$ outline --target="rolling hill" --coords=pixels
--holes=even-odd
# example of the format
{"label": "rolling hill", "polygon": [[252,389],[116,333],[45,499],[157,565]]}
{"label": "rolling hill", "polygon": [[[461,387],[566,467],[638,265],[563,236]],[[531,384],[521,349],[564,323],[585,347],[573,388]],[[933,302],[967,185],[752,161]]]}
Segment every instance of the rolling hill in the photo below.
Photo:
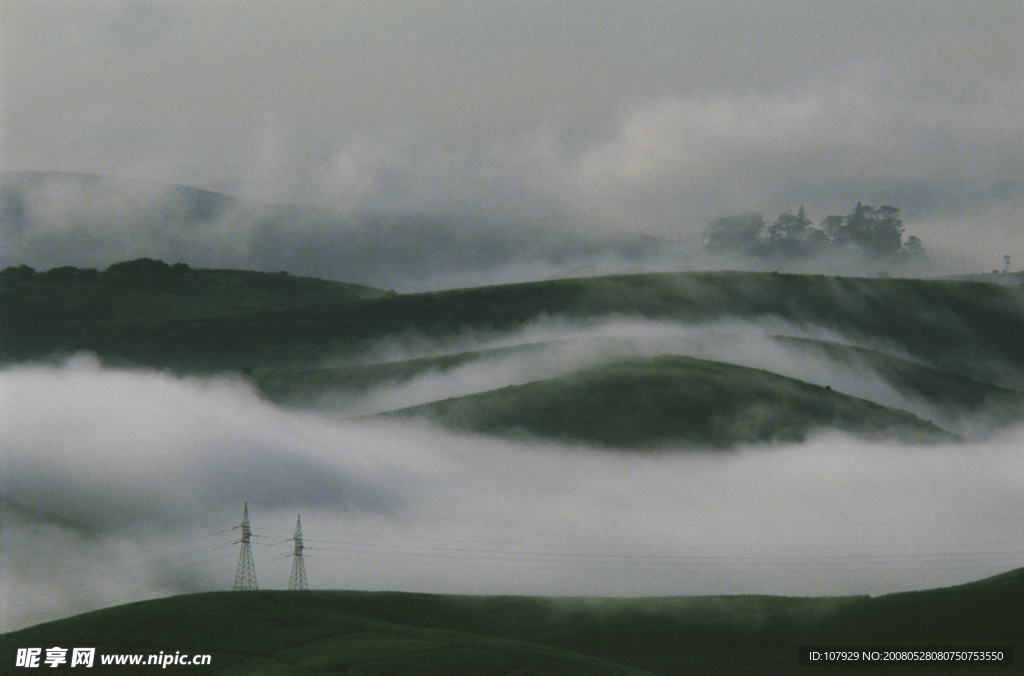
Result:
{"label": "rolling hill", "polygon": [[525,434],[547,439],[622,448],[655,448],[666,445],[688,445],[698,448],[728,449],[744,443],[789,443],[803,441],[813,430],[832,429],[867,438],[894,438],[910,443],[931,443],[956,440],[955,436],[911,415],[833,391],[760,370],[687,357],[665,356],[654,358],[622,361],[548,380],[450,399],[398,411],[394,415],[419,415],[452,428],[481,433],[501,435]]}
{"label": "rolling hill", "polygon": [[[101,271],[60,268],[40,273],[24,267],[5,269],[0,276],[3,362],[10,364],[52,359],[82,351],[95,353],[108,364],[163,369],[189,374],[245,373],[268,399],[288,406],[315,407],[328,400],[355,400],[426,377],[454,378],[468,368],[490,364],[486,377],[472,387],[437,384],[418,399],[398,398],[372,411],[335,410],[341,416],[404,410],[467,431],[592,442],[617,447],[647,447],[675,443],[696,447],[728,448],[747,443],[800,440],[817,429],[836,429],[861,436],[935,440],[955,438],[963,421],[985,416],[986,425],[1009,425],[1024,418],[1024,287],[944,280],[860,279],[753,273],[679,273],[569,279],[415,294],[395,294],[361,286],[271,273],[195,269],[142,258]],[[814,382],[776,356],[753,368],[729,355],[729,341],[711,330],[723,323],[761,330],[794,361],[813,358],[826,367]],[[650,347],[643,336],[651,324],[673,336],[705,330],[704,342],[720,345],[715,358],[680,347]],[[581,337],[610,322],[626,323],[617,345],[591,356]],[[553,350],[544,367],[510,376],[495,364]],[[849,381],[850,373],[869,373],[895,394],[881,398]],[[388,348],[418,345],[418,354],[387,357]],[[539,339],[529,332],[535,327],[548,327]]]}
{"label": "rolling hill", "polygon": [[[763,596],[631,598],[470,597],[381,592],[344,591],[205,593],[130,604],[31,627],[0,636],[0,662],[12,664],[17,647],[38,646],[96,647],[98,654],[210,654],[211,664],[203,673],[228,674],[478,674],[789,673],[798,670],[798,647],[804,645],[941,646],[1005,647],[1024,641],[1024,569],[956,587],[875,597],[796,598]],[[993,666],[938,668],[932,665],[926,673],[993,673]],[[857,673],[891,673],[892,665],[874,669],[860,665]],[[170,667],[170,673],[183,673],[196,667]]]}
{"label": "rolling hill", "polygon": [[[0,367],[8,371],[57,364],[77,352],[95,353],[109,373],[166,371],[201,381],[220,376],[243,391],[246,409],[267,417],[270,405],[316,412],[307,419],[422,417],[461,433],[543,441],[570,447],[633,451],[716,451],[794,443],[829,430],[886,442],[884,451],[900,453],[900,445],[954,441],[977,429],[1004,429],[1024,421],[1024,287],[952,280],[869,279],[728,272],[591,277],[408,294],[281,273],[199,269],[140,258],[101,271],[64,267],[42,272],[22,266],[0,271]],[[306,593],[198,594],[123,606],[16,631],[0,638],[0,660],[26,645],[95,647],[103,653],[210,653],[216,673],[715,673],[782,673],[796,669],[796,646],[808,644],[1010,645],[1021,641],[1021,570],[961,587],[869,598],[689,597],[640,599],[434,596],[421,594],[320,591]],[[952,442],[940,450],[954,457],[963,450]]]}
{"label": "rolling hill", "polygon": [[[416,294],[383,295],[356,303],[350,288],[342,299],[295,297],[283,305],[266,298],[256,307],[239,302],[216,313],[172,308],[158,297],[149,316],[136,316],[131,305],[111,297],[102,285],[84,285],[91,272],[60,268],[42,274],[11,267],[4,272],[2,309],[21,326],[5,331],[7,353],[30,359],[58,350],[92,350],[105,357],[130,359],[141,365],[162,367],[189,366],[188,361],[219,369],[238,368],[241,364],[274,365],[274,360],[308,365],[333,355],[356,355],[377,340],[412,333],[435,338],[472,331],[507,332],[548,316],[580,321],[611,316],[697,324],[725,319],[752,321],[771,319],[828,330],[856,344],[887,346],[936,366],[998,384],[1024,383],[1024,355],[1018,339],[1024,329],[1024,287],[935,280],[833,278],[818,276],[726,272],[634,275],[557,280]],[[154,276],[151,271],[137,270],[137,278],[124,280],[175,296],[173,275]],[[110,309],[99,316],[80,310],[86,302]],[[301,345],[311,349],[284,357],[288,347]],[[97,274],[103,281],[113,279],[116,269]],[[46,285],[61,273],[67,276],[65,282]],[[217,357],[204,356],[209,348],[216,348]]]}

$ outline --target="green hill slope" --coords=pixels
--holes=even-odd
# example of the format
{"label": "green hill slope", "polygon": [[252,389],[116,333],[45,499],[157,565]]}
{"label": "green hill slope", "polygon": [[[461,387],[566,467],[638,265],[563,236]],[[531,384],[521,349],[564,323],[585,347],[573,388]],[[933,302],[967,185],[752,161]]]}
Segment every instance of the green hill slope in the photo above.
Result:
{"label": "green hill slope", "polygon": [[397,360],[366,364],[355,364],[337,367],[307,369],[295,371],[264,369],[255,375],[255,381],[261,393],[270,400],[280,405],[299,408],[315,407],[322,399],[333,397],[360,397],[376,388],[403,385],[425,376],[450,373],[456,369],[489,360],[543,353],[551,343],[528,343],[510,347],[464,351],[439,356]]}
{"label": "green hill slope", "polygon": [[751,273],[676,273],[573,279],[372,298],[356,302],[351,288],[341,299],[297,294],[283,303],[265,296],[262,301],[209,311],[198,298],[180,302],[197,304],[193,310],[139,315],[116,303],[109,312],[82,313],[76,285],[46,284],[46,275],[31,275],[13,282],[10,269],[3,279],[2,311],[21,320],[19,330],[6,332],[7,359],[39,357],[55,350],[90,350],[104,356],[156,367],[202,367],[225,370],[262,366],[317,367],[322,359],[359,354],[383,339],[414,335],[438,339],[461,334],[510,331],[545,317],[582,321],[605,317],[669,320],[692,324],[722,319],[753,321],[772,319],[828,330],[858,344],[889,345],[934,366],[999,385],[1024,386],[1024,288],[937,280],[857,279]]}
{"label": "green hill slope", "polygon": [[[795,358],[806,357],[838,367],[828,389],[807,384],[800,388],[804,396],[838,398],[839,393],[852,395],[883,406],[887,405],[866,388],[851,393],[842,373],[867,374],[883,382],[939,420],[938,426],[950,429],[979,416],[988,424],[1002,426],[1024,419],[1024,394],[880,351],[828,341],[778,336],[774,340]],[[298,408],[324,408],[341,413],[345,403],[356,402],[379,388],[415,387],[417,379],[457,379],[462,370],[483,369],[502,360],[551,360],[552,355],[566,355],[582,345],[583,349],[605,348],[607,355],[614,355],[624,347],[620,339],[589,339],[581,344],[569,341],[526,343],[510,347],[454,353],[433,357],[293,371],[264,370],[255,377],[262,395],[280,405]],[[653,386],[623,409],[621,396],[600,396],[601,392],[614,395],[607,387],[595,394],[573,386],[573,379],[564,377],[555,382],[524,384],[517,390],[495,385],[495,391],[467,396],[464,405],[451,402],[419,410],[441,422],[462,422],[462,428],[479,431],[500,426],[550,436],[540,425],[521,419],[531,391],[551,403],[567,423],[584,414],[576,406],[588,407],[599,427],[617,422],[639,427],[641,419],[647,419],[660,390]],[[765,380],[763,369],[731,373],[726,364],[705,371],[705,377],[721,374],[718,400],[737,410],[749,403],[751,392],[735,385],[742,374]],[[835,400],[831,405],[814,401],[817,411],[831,407],[833,416],[802,416],[794,421],[793,429],[805,430],[839,421],[869,421],[877,411],[865,406],[839,415]],[[659,405],[664,409],[680,408],[682,414],[717,402],[699,399],[708,389],[692,388],[679,379],[674,387],[659,389],[670,399]],[[785,401],[787,393],[797,392],[791,382],[786,388],[761,387],[769,406],[751,412],[764,423],[770,409],[780,413],[790,407],[799,411],[800,401]],[[565,430],[564,436],[614,445],[615,432],[596,434],[598,428],[584,423],[575,430]],[[485,412],[510,397],[525,404],[493,412],[505,421],[499,423]],[[662,425],[646,428],[652,440],[668,430]],[[555,401],[549,389],[560,386],[568,397]],[[865,429],[878,430],[880,425],[897,422],[893,417]],[[745,424],[735,430],[757,431],[758,425]],[[465,415],[455,414],[453,409],[468,409]],[[730,337],[724,336],[716,342],[723,346]],[[599,368],[593,367],[588,373],[593,378]],[[755,441],[756,435],[735,441]],[[782,434],[784,438],[795,439],[800,435]],[[449,398],[438,392],[437,400]],[[858,433],[852,424],[845,429]],[[581,372],[575,381],[588,376]],[[909,426],[920,427],[919,420]],[[726,398],[735,397],[735,405]]]}
{"label": "green hill slope", "polygon": [[[385,296],[384,292],[363,286],[292,276],[287,274],[228,270],[197,270],[181,264],[171,265],[148,258],[113,265],[103,272],[66,267],[40,273],[24,267],[0,271],[0,314],[5,322],[0,341],[5,362],[38,359],[52,354],[91,350],[113,361],[142,362],[137,355],[153,351],[145,345],[154,342],[162,347],[172,346],[178,325],[206,326],[232,322],[233,314],[323,303],[336,305]],[[185,370],[208,361],[200,344],[171,350],[183,359],[163,358],[157,364]]]}
{"label": "green hill slope", "polygon": [[921,362],[903,358],[880,351],[827,341],[779,336],[775,340],[799,354],[816,355],[853,370],[872,373],[904,395],[928,404],[945,419],[954,423],[983,411],[996,425],[1005,425],[1024,419],[1024,392],[997,386],[966,376],[938,369]]}
{"label": "green hill slope", "polygon": [[660,357],[623,361],[548,380],[423,405],[398,412],[403,415],[420,415],[457,429],[493,434],[527,434],[543,438],[625,448],[654,448],[669,443],[724,449],[742,444],[803,441],[811,431],[828,428],[871,438],[890,437],[921,443],[955,440],[954,436],[913,416],[823,388],[756,369],[684,357]]}
{"label": "green hill slope", "polygon": [[[279,274],[191,269],[142,258],[101,272],[63,267],[43,273],[12,267],[0,273],[0,359],[9,364],[88,350],[110,363],[172,369],[184,373],[247,372],[269,400],[294,406],[315,406],[324,395],[361,396],[374,388],[407,382],[423,374],[453,372],[465,365],[544,349],[514,334],[534,322],[585,327],[611,320],[652,320],[696,327],[716,322],[766,323],[804,334],[829,334],[830,341],[778,336],[779,345],[849,369],[871,372],[903,396],[924,401],[946,425],[983,412],[990,424],[1011,425],[1024,415],[1024,287],[945,280],[852,279],[753,273],[680,273],[587,278],[399,295],[359,286]],[[513,380],[479,386],[471,397],[441,401],[467,391],[441,392],[421,412],[456,428],[505,434],[523,431],[536,436],[622,446],[653,446],[672,441],[722,448],[741,443],[799,440],[815,428],[830,427],[867,436],[942,437],[936,429],[912,416],[842,396],[843,381],[828,382],[831,389],[780,378],[764,371],[709,363],[656,361],[589,365],[576,374]],[[404,343],[456,345],[467,335],[476,346],[501,338],[508,346],[499,351],[470,350],[382,364],[365,362],[384,346]]]}
{"label": "green hill slope", "polygon": [[[1020,570],[964,586],[872,598],[702,597],[591,599],[515,597],[467,597],[373,592],[272,592],[199,594],[131,604],[32,627],[0,637],[0,662],[11,665],[17,647],[96,647],[98,654],[210,654],[212,664],[202,672],[218,674],[534,674],[721,673],[786,673],[797,668],[799,645],[906,645],[1011,646],[1024,640],[1024,571]],[[980,673],[991,666],[949,672]],[[181,673],[197,667],[181,667],[171,673]]]}

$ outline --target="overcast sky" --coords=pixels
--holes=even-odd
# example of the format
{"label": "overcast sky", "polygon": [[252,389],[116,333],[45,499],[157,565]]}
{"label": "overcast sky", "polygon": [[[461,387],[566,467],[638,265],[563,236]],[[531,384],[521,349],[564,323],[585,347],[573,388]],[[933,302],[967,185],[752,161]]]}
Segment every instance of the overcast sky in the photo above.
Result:
{"label": "overcast sky", "polygon": [[[645,231],[699,246],[699,233],[713,217],[756,210],[769,217],[804,204],[812,220],[849,212],[858,200],[902,208],[908,234],[919,235],[934,257],[974,271],[1000,266],[1004,253],[1024,262],[1024,0],[831,1],[480,1],[0,0],[0,170],[85,172],[217,188],[264,200],[312,203],[339,208],[555,214],[554,223]],[[224,484],[237,466],[245,477],[273,476],[257,500],[262,529],[276,507],[288,538],[293,506],[318,506],[358,484],[371,487],[350,508],[372,514],[384,504],[408,502],[409,523],[385,523],[389,536],[493,542],[508,535],[478,521],[509,509],[537,527],[536,543],[565,543],[560,520],[579,510],[578,540],[606,547],[599,554],[619,558],[621,546],[677,547],[694,523],[735,562],[794,522],[817,524],[835,538],[838,524],[867,524],[857,549],[805,532],[770,546],[826,547],[820,556],[860,557],[882,545],[886,556],[947,556],[953,564],[1002,545],[994,515],[1020,514],[1021,428],[976,444],[956,459],[929,448],[901,454],[847,440],[782,450],[784,464],[765,465],[768,455],[742,454],[734,464],[683,457],[649,458],[628,472],[616,457],[556,448],[542,458],[551,472],[534,473],[522,457],[546,450],[500,441],[489,455],[477,443],[436,431],[372,430],[275,410],[240,385],[115,372],[87,364],[0,372],[22,397],[2,439],[14,501],[30,514],[4,533],[16,545],[15,584],[41,560],[58,561],[31,519],[49,518],[58,542],[76,532],[102,571],[112,556],[104,537],[131,537],[133,522],[184,522],[197,533],[236,525],[246,487]],[[132,204],[98,205],[90,221],[58,191],[44,211],[43,233],[0,232],[0,262],[43,266],[108,264],[128,257],[181,255],[186,262],[301,270],[301,256],[347,260],[315,224],[290,222],[294,238],[272,231],[275,254],[290,241],[294,251],[261,262],[252,224],[224,217],[199,236],[154,217],[143,227],[120,215]],[[853,568],[804,576],[804,568],[778,554],[761,581],[744,571],[714,571],[693,593],[864,593],[960,582],[1007,568],[1003,560],[930,577],[898,565],[873,577]],[[548,594],[580,576],[575,561],[520,583],[489,565],[461,591],[500,590]],[[409,567],[365,563],[358,578],[331,575],[311,556],[319,584],[398,588]],[[679,580],[639,575],[607,593],[679,593]],[[232,573],[236,550],[225,548],[223,568],[200,581],[170,587],[163,571],[158,592],[215,588]],[[153,465],[124,465],[134,439],[153,436]],[[416,507],[450,503],[451,520],[433,525]],[[381,454],[322,456],[322,447],[354,448],[377,443]],[[451,591],[442,566],[438,574],[404,588]],[[947,549],[905,554],[928,536]],[[731,535],[755,513],[769,525]],[[217,512],[217,522],[194,524],[196,508]],[[295,491],[310,485],[325,496],[321,503]],[[562,472],[579,472],[580,481],[548,483]],[[193,481],[197,467],[212,465],[207,483]],[[637,522],[670,524],[637,536]],[[311,539],[318,530],[315,512],[304,524]],[[622,523],[609,529],[607,515],[622,510]],[[604,580],[602,569],[575,585]],[[24,603],[36,606],[29,579]],[[965,505],[948,497],[981,496]],[[701,490],[679,492],[677,480]]]}
{"label": "overcast sky", "polygon": [[250,1],[2,0],[2,88],[0,169],[90,172],[234,189],[264,199],[314,202],[349,208],[539,210],[570,213],[587,222],[692,238],[713,217],[755,209],[773,216],[805,203],[813,220],[849,211],[857,200],[900,207],[908,229],[934,248],[958,249],[966,239],[980,261],[1016,251],[1024,241],[1024,1],[835,2],[451,1],[254,2]]}

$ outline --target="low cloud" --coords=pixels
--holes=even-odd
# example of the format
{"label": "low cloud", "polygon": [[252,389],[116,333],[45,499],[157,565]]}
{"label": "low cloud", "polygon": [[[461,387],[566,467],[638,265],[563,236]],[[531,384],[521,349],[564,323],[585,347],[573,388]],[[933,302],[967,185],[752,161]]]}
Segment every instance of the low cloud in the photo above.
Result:
{"label": "low cloud", "polygon": [[[623,101],[601,126],[584,133],[563,115],[540,120],[507,136],[471,140],[421,120],[315,135],[294,121],[267,114],[246,171],[211,188],[242,197],[247,203],[223,202],[209,214],[195,212],[195,195],[148,183],[54,177],[22,186],[20,220],[6,207],[2,219],[3,264],[104,266],[132,257],[172,258],[196,266],[278,269],[374,285],[421,289],[629,270],[680,269],[738,264],[702,256],[701,233],[717,217],[759,210],[769,219],[803,205],[813,222],[850,211],[857,202],[901,208],[907,235],[920,236],[932,266],[914,273],[988,271],[1019,245],[1023,207],[1021,163],[1014,151],[1019,134],[1020,81],[1009,77],[971,84],[969,94],[918,100],[912,75],[862,64],[781,89],[669,93]],[[827,261],[813,261],[812,270],[851,273],[859,270]],[[277,203],[305,205],[301,208],[273,207]]]}
{"label": "low cloud", "polygon": [[[993,256],[1018,255],[1022,202],[999,188],[1024,182],[1020,157],[1022,82],[1019,61],[1020,8],[1014,3],[989,2],[982,11],[953,2],[877,7],[799,2],[747,11],[700,2],[680,2],[629,13],[609,2],[588,8],[502,7],[453,2],[441,9],[389,2],[295,12],[289,3],[268,3],[257,10],[232,3],[54,5],[8,0],[3,87],[18,94],[5,97],[3,170],[81,171],[221,189],[258,202],[307,204],[348,213],[371,211],[469,215],[454,227],[462,250],[483,241],[475,224],[490,220],[516,255],[495,261],[438,260],[438,269],[406,275],[421,288],[483,282],[496,267],[501,279],[521,279],[581,266],[530,247],[540,232],[569,241],[626,230],[676,240],[683,253],[673,264],[693,267],[703,228],[716,217],[756,210],[771,216],[804,205],[815,220],[848,211],[858,202],[902,208],[909,234],[920,235],[939,271],[991,270]],[[388,246],[369,247],[378,269],[360,267],[351,231],[302,221],[262,239],[252,219],[228,220],[183,235],[178,220],[148,213],[124,223],[103,204],[90,216],[70,208],[72,230],[59,205],[40,222],[51,234],[0,241],[5,264],[105,266],[123,257],[177,257],[191,265],[283,268],[379,284],[401,284],[408,253],[388,258]],[[424,258],[443,258],[444,249],[423,241]],[[542,225],[520,237],[524,220]]]}
{"label": "low cloud", "polygon": [[[548,379],[622,360],[670,355],[717,361],[762,370],[834,390],[890,408],[905,411],[968,439],[984,439],[1019,417],[1022,403],[1012,393],[977,382],[977,394],[961,398],[935,389],[933,372],[896,345],[847,336],[808,323],[798,324],[774,318],[757,320],[717,320],[696,324],[602,316],[584,322],[546,316],[513,332],[469,332],[456,338],[434,339],[406,335],[385,341],[355,359],[325,360],[321,365],[328,374],[333,369],[356,368],[356,384],[325,386],[300,374],[280,374],[280,380],[267,382],[274,399],[292,406],[309,407],[335,417],[359,417]],[[409,368],[371,373],[357,370],[409,361]],[[907,383],[931,383],[932,391],[918,391]],[[978,361],[973,368],[980,373],[996,369]],[[443,360],[460,354],[465,356],[449,363]]]}
{"label": "low cloud", "polygon": [[756,448],[725,454],[682,452],[643,454],[454,434],[424,424],[357,422],[274,408],[238,381],[186,379],[161,373],[107,369],[83,357],[58,367],[11,367],[0,374],[8,405],[3,434],[4,485],[3,629],[105,605],[180,592],[231,588],[242,502],[249,502],[258,577],[264,588],[281,588],[287,580],[294,515],[302,513],[309,578],[314,587],[470,593],[649,595],[742,593],[823,594],[880,593],[967,581],[1010,568],[1020,559],[1015,531],[1024,493],[1024,465],[1015,450],[1024,439],[1024,428],[1007,429],[981,443],[925,448],[866,443],[827,433],[800,445]]}
{"label": "low cloud", "polygon": [[594,230],[559,214],[515,216],[509,214],[462,211],[371,211],[282,205],[242,200],[209,191],[117,178],[67,174],[0,173],[0,266],[28,265],[41,270],[68,265],[102,269],[116,262],[145,257],[209,268],[234,268],[289,272],[406,291],[583,275],[677,267],[670,241],[637,235]]}
{"label": "low cloud", "polygon": [[[335,438],[336,430],[315,420],[282,413],[260,401],[246,385],[228,380],[197,381],[161,374],[102,369],[92,358],[79,357],[60,367],[15,367],[3,372],[7,398],[4,435],[5,500],[21,508],[74,522],[89,531],[134,527],[159,527],[178,520],[182,511],[212,509],[247,498],[272,506],[329,504],[344,509],[388,510],[401,503],[399,481],[384,461],[360,449],[356,442]],[[347,470],[340,470],[312,450],[329,446],[345,456]]]}

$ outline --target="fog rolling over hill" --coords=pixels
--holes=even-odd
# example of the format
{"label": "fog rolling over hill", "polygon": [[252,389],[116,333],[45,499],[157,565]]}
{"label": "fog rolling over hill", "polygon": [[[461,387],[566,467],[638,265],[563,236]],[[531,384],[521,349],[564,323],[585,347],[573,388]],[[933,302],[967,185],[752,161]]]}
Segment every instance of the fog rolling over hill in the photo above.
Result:
{"label": "fog rolling over hill", "polygon": [[13,268],[3,271],[0,298],[5,316],[3,382],[4,629],[124,601],[230,587],[238,554],[233,528],[249,503],[258,580],[264,589],[286,586],[295,514],[302,513],[309,581],[318,588],[547,595],[872,594],[963,583],[1019,566],[1024,475],[1022,411],[1024,292],[1019,286],[931,280],[863,279],[748,273],[696,273],[579,278],[406,295],[283,274],[199,269],[147,259],[121,263],[106,270]]}
{"label": "fog rolling over hill", "polygon": [[[1002,617],[1024,560],[1024,117],[1023,4],[1018,0],[885,2],[512,2],[375,0],[371,2],[50,2],[2,0],[0,91],[0,633],[122,603],[167,598],[179,609],[233,584],[246,505],[264,621],[296,609],[286,599],[300,513],[308,578],[315,593],[392,593],[634,598],[756,595],[738,617],[774,625],[764,608],[831,608],[835,595],[876,596],[964,584],[1011,572],[993,587]],[[317,660],[433,639],[360,616],[353,645],[283,647],[295,661],[269,665],[257,639],[257,668],[316,671]],[[633,619],[582,641],[597,646],[669,630]],[[496,634],[468,650],[524,653]],[[157,634],[132,605],[133,631]],[[494,661],[497,674],[538,665]],[[810,604],[762,596],[828,597]]]}

